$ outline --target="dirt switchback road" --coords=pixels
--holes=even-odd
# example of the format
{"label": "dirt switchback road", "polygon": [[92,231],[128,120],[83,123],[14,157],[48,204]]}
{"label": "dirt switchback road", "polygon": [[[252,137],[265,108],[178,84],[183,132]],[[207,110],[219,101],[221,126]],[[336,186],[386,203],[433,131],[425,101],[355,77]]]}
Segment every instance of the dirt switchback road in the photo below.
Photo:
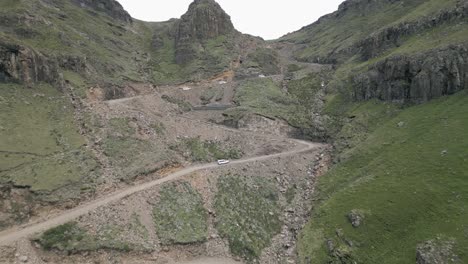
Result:
{"label": "dirt switchback road", "polygon": [[266,160],[281,157],[295,155],[313,150],[318,148],[323,145],[297,140],[293,140],[297,143],[303,146],[302,148],[275,154],[255,157],[233,161],[229,165],[220,166],[215,163],[201,165],[191,166],[171,174],[164,178],[139,185],[129,187],[72,209],[67,211],[65,211],[42,222],[34,223],[23,226],[17,227],[0,232],[0,246],[10,246],[15,242],[23,238],[26,238],[49,229],[66,223],[86,214],[91,211],[105,205],[119,200],[135,193],[149,189],[167,182],[175,180],[199,170],[222,168],[233,165]]}

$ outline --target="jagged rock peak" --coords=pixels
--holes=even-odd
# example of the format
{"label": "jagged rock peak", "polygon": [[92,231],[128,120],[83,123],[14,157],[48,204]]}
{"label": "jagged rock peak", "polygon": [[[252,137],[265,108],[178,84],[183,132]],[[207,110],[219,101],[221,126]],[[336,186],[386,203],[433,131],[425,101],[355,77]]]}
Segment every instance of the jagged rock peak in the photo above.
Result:
{"label": "jagged rock peak", "polygon": [[226,13],[216,1],[212,0],[195,0],[190,6],[187,12],[181,18],[177,36],[178,40],[186,40],[191,39],[204,40],[231,33],[234,29],[230,16]]}
{"label": "jagged rock peak", "polygon": [[72,2],[84,8],[89,8],[99,12],[103,12],[112,17],[121,21],[128,23],[132,23],[132,17],[128,13],[122,6],[120,3],[114,0],[72,0]]}

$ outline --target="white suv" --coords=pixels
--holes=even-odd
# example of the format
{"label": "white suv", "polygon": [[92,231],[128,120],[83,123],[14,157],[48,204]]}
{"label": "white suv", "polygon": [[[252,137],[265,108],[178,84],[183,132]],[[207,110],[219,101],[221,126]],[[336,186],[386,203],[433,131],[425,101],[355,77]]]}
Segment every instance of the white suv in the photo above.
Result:
{"label": "white suv", "polygon": [[223,160],[219,160],[217,161],[218,165],[224,165],[230,163],[230,161],[228,160],[221,159]]}

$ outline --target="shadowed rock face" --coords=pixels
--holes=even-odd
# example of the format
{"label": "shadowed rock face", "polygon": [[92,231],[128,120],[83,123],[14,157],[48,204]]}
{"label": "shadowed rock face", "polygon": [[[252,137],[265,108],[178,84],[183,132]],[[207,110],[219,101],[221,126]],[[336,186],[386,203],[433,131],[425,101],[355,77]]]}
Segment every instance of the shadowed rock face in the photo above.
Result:
{"label": "shadowed rock face", "polygon": [[190,6],[186,14],[184,14],[178,24],[176,36],[176,62],[179,64],[184,64],[194,59],[196,52],[194,46],[201,41],[207,40],[231,33],[235,30],[229,15],[213,0],[195,0]]}
{"label": "shadowed rock face", "polygon": [[96,11],[103,12],[115,19],[128,23],[130,23],[133,21],[131,17],[117,1],[113,0],[71,0],[76,4],[82,7],[92,9]]}
{"label": "shadowed rock face", "polygon": [[25,47],[17,45],[12,45],[0,42],[0,82],[22,82],[27,84],[31,84],[43,81],[45,82],[52,83],[56,82],[59,78],[57,63],[34,51]]}
{"label": "shadowed rock face", "polygon": [[377,63],[369,67],[369,71],[358,75],[353,78],[354,88],[354,92],[353,96],[355,100],[365,100],[375,98],[382,100],[422,102],[445,95],[449,95],[461,90],[468,88],[468,49],[464,46],[452,46],[439,50],[434,50],[413,56],[396,56]]}

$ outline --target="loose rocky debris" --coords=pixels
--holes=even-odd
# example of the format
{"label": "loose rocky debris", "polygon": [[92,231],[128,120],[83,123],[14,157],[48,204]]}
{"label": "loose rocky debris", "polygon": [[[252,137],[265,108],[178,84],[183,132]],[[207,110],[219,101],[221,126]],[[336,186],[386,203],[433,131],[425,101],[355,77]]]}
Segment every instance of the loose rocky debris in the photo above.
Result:
{"label": "loose rocky debris", "polygon": [[453,253],[453,249],[456,243],[452,240],[443,240],[439,238],[438,239],[425,242],[421,244],[417,247],[416,256],[416,264],[439,264],[460,263],[457,256]]}
{"label": "loose rocky debris", "polygon": [[[259,263],[297,263],[296,244],[299,233],[307,222],[310,217],[311,210],[313,205],[311,201],[315,192],[315,184],[318,178],[326,173],[331,162],[330,149],[326,148],[322,148],[317,155],[313,158],[304,171],[305,176],[300,178],[293,177],[283,170],[279,171],[279,177],[276,178],[279,184],[283,200],[284,206],[282,219],[283,223],[281,231],[272,241],[272,245],[263,252]],[[288,203],[288,191],[291,188],[295,189],[294,198]],[[303,156],[304,162],[310,162],[307,156]]]}
{"label": "loose rocky debris", "polygon": [[[250,175],[254,177],[264,177],[272,182],[272,186],[277,189],[279,206],[278,215],[282,223],[279,233],[274,235],[269,247],[265,249],[259,259],[253,261],[261,263],[295,263],[295,242],[297,234],[308,219],[311,207],[310,199],[313,194],[315,181],[326,169],[329,158],[327,154],[328,149],[323,149],[302,154],[300,158],[293,156],[264,161],[226,167],[221,170],[200,172],[186,176],[183,180],[169,184],[177,188],[186,188],[190,185],[193,193],[198,193],[202,196],[204,210],[209,214],[206,223],[208,227],[199,243],[172,243],[166,239],[162,240],[159,236],[160,232],[154,218],[153,209],[170,200],[167,210],[178,213],[178,199],[183,197],[174,196],[163,198],[159,187],[139,193],[94,211],[80,218],[77,222],[79,226],[87,235],[92,237],[97,246],[96,250],[86,251],[78,251],[68,256],[56,251],[45,251],[39,247],[34,246],[34,242],[27,242],[30,246],[16,257],[28,256],[28,263],[91,263],[96,260],[104,263],[167,263],[173,261],[183,261],[203,256],[223,258],[240,259],[231,255],[228,240],[219,234],[217,225],[221,212],[214,206],[218,191],[218,180],[221,175]],[[269,217],[276,214],[276,209],[270,209],[264,214]],[[179,223],[192,225],[188,217],[185,223]],[[30,262],[37,257],[40,262]],[[99,250],[100,245],[105,246]]]}

